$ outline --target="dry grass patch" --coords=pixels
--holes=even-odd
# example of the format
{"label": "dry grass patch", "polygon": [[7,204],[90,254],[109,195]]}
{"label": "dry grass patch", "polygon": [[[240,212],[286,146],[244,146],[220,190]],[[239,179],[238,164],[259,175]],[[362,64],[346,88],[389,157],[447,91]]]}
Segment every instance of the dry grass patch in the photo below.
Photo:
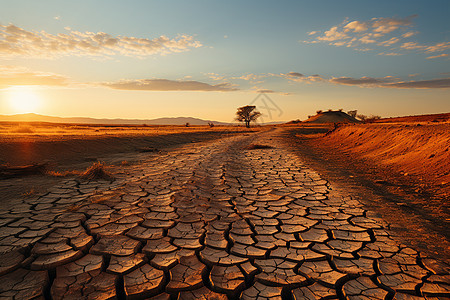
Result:
{"label": "dry grass patch", "polygon": [[110,181],[114,180],[114,177],[106,170],[106,166],[104,162],[95,162],[94,164],[87,169],[81,174],[80,173],[80,178],[88,180],[105,180]]}
{"label": "dry grass patch", "polygon": [[26,134],[35,133],[35,132],[31,127],[27,126],[18,126],[10,131],[11,133],[15,133]]}

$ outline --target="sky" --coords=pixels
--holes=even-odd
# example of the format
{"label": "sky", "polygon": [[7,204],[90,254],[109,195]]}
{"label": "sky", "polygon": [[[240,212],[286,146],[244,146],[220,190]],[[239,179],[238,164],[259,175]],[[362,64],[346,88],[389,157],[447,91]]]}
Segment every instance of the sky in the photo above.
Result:
{"label": "sky", "polygon": [[48,1],[0,0],[0,114],[35,113],[54,116],[71,117],[149,119],[164,117],[188,116],[231,123],[238,107],[251,104],[261,111],[265,122],[305,119],[319,110],[357,110],[361,114],[385,117],[450,112],[450,1],[446,0],[383,0],[375,1],[345,0],[295,1],[239,0],[220,1],[210,0],[118,1],[106,0]]}

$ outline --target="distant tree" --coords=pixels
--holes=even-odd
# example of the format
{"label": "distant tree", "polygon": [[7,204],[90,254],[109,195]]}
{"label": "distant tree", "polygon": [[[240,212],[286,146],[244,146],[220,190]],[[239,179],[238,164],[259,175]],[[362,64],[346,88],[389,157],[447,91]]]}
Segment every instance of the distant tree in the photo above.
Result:
{"label": "distant tree", "polygon": [[372,123],[376,121],[377,120],[381,119],[381,116],[375,115],[370,115],[370,116],[366,118],[365,123]]}
{"label": "distant tree", "polygon": [[240,122],[244,122],[246,127],[250,129],[250,122],[256,121],[256,120],[260,115],[261,117],[261,113],[255,110],[257,106],[250,106],[249,105],[238,108],[236,114],[236,120]]}
{"label": "distant tree", "polygon": [[323,112],[322,110],[317,110],[316,113],[319,114]]}
{"label": "distant tree", "polygon": [[376,121],[377,120],[381,119],[381,117],[377,115],[372,115],[368,116],[366,115],[360,114],[356,116],[363,122],[366,123],[371,123]]}
{"label": "distant tree", "polygon": [[342,112],[344,110],[341,108],[337,111]]}
{"label": "distant tree", "polygon": [[352,110],[354,111],[348,111],[347,114],[352,117],[355,118],[356,118],[357,114],[357,110]]}
{"label": "distant tree", "polygon": [[190,125],[190,123],[188,121],[186,124],[185,122],[185,127],[189,127]]}
{"label": "distant tree", "polygon": [[358,119],[364,122],[365,122],[365,121],[367,118],[367,116],[362,114],[358,114],[357,117]]}
{"label": "distant tree", "polygon": [[212,122],[208,122],[209,127],[212,127],[210,128],[214,127],[214,123]]}
{"label": "distant tree", "polygon": [[331,112],[332,110],[333,109],[328,109],[328,112]]}

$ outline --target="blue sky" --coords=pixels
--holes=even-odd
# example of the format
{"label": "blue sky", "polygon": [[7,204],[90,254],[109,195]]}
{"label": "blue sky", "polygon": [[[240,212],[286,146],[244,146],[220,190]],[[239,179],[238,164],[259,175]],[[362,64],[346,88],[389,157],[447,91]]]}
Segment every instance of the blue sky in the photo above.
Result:
{"label": "blue sky", "polygon": [[[358,109],[361,113],[388,116],[448,112],[450,107],[449,21],[450,1],[178,1],[17,1],[1,1],[0,22],[0,113],[10,114],[31,111],[50,115],[122,118],[153,118],[165,116],[189,116],[226,121],[232,119],[236,107],[250,103],[261,92],[265,92],[284,112],[276,120],[304,119],[319,109]],[[13,105],[14,100],[23,105]]]}

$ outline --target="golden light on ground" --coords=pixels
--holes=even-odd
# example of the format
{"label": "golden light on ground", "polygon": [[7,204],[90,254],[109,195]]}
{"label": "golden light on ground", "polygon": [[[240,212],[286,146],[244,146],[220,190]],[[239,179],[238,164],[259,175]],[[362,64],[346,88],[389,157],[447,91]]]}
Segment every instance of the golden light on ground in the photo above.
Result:
{"label": "golden light on ground", "polygon": [[40,107],[42,103],[39,93],[35,88],[26,86],[17,86],[10,88],[7,92],[7,97],[12,114],[13,113],[36,113]]}

